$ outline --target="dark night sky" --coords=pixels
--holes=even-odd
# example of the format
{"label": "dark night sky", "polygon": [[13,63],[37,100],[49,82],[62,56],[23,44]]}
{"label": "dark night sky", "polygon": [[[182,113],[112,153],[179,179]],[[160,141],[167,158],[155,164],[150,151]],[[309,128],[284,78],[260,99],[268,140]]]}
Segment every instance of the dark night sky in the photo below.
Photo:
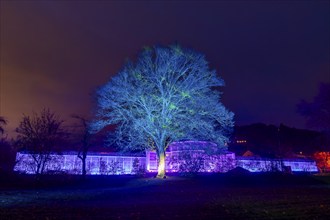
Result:
{"label": "dark night sky", "polygon": [[317,93],[318,83],[323,82],[330,82],[330,1],[184,1],[173,2],[94,1],[1,1],[1,60],[0,115],[8,118],[9,124],[6,129],[10,131],[16,127],[23,114],[29,114],[33,111],[39,111],[43,107],[47,107],[61,115],[65,119],[72,113],[87,115],[91,112],[93,104],[91,96],[96,87],[104,83],[119,70],[127,59],[134,59],[142,47],[158,44],[166,45],[177,42],[186,47],[190,47],[205,54],[211,68],[216,70],[226,83],[222,100],[227,107],[235,113],[236,124],[243,125],[258,122],[277,125],[281,123],[294,127],[304,128],[304,119],[295,112],[295,106],[302,98],[310,101]]}

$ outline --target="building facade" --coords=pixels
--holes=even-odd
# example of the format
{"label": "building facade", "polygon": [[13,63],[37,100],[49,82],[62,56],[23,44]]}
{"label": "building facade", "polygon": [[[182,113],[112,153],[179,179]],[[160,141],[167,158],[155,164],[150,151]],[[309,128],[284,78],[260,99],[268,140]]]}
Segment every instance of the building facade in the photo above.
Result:
{"label": "building facade", "polygon": [[[294,172],[319,172],[315,161],[307,159],[283,159],[277,160],[264,158],[248,157],[236,157],[234,153],[226,151],[218,152],[217,147],[214,143],[205,141],[184,141],[180,142],[175,142],[170,145],[166,152],[166,172],[211,172],[224,173],[237,167],[241,167],[251,172],[291,171]],[[132,174],[147,172],[157,172],[158,161],[157,156],[155,151],[146,151],[145,154],[131,154],[109,153],[89,153],[86,159],[86,167],[87,175],[109,175]],[[50,155],[45,165],[44,173],[55,173],[82,174],[82,161],[78,156],[77,152],[66,152],[60,155],[55,154]],[[13,171],[30,174],[36,173],[36,164],[31,154],[18,152],[16,156],[16,165]]]}

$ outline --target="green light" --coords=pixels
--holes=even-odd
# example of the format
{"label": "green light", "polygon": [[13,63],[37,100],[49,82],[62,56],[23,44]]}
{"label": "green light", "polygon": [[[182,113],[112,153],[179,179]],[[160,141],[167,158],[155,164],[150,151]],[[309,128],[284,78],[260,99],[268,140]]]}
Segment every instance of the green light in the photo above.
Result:
{"label": "green light", "polygon": [[181,96],[185,98],[190,98],[190,94],[187,92],[181,92]]}
{"label": "green light", "polygon": [[170,110],[173,110],[177,108],[172,102],[169,107]]}

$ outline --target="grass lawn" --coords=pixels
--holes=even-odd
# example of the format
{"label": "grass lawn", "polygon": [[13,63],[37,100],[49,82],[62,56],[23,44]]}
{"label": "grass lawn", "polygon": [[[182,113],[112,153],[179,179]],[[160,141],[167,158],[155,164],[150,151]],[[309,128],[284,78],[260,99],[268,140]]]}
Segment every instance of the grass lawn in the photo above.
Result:
{"label": "grass lawn", "polygon": [[213,175],[202,175],[190,177],[170,176],[166,179],[157,179],[150,177],[120,176],[89,176],[85,181],[81,181],[77,176],[49,176],[36,183],[31,176],[16,176],[8,178],[0,177],[0,219],[113,219],[245,219],[330,219],[330,176],[324,176],[261,174],[237,175],[215,174]]}

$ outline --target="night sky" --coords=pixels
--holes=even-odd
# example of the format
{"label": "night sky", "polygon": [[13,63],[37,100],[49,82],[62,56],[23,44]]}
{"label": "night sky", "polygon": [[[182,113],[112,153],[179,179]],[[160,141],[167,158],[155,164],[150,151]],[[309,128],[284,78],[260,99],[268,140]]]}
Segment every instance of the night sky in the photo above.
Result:
{"label": "night sky", "polygon": [[205,54],[211,68],[216,70],[226,83],[222,100],[225,106],[235,113],[236,125],[244,125],[257,122],[279,125],[281,123],[292,127],[305,128],[305,119],[296,113],[296,105],[302,99],[309,101],[317,94],[319,82],[330,82],[330,1],[185,1],[172,2],[97,1],[1,1],[1,60],[0,115],[5,117],[9,123],[5,128],[9,132],[18,126],[23,114],[30,114],[34,111],[38,112],[44,107],[48,107],[66,120],[72,113],[89,116],[93,107],[92,95],[97,87],[103,84],[119,71],[127,59],[135,59],[137,54],[144,46],[163,45],[178,43],[185,47],[190,47]]}

